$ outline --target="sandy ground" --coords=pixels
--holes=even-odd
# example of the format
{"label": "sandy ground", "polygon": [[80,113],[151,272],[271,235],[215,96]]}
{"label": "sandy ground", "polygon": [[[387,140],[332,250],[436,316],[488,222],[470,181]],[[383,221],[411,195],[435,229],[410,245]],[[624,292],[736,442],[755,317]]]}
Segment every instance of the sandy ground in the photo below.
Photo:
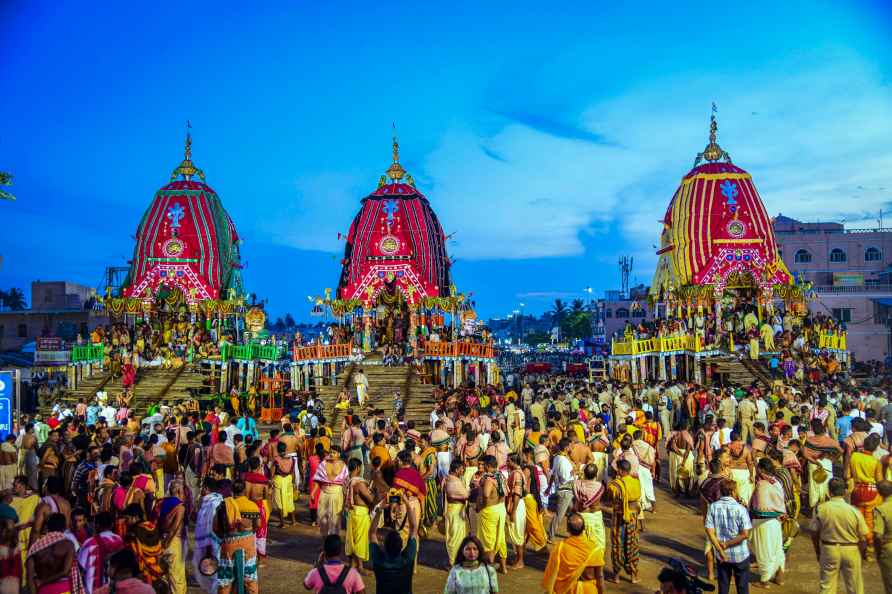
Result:
{"label": "sandy ground", "polygon": [[[605,584],[607,592],[654,592],[658,587],[656,576],[670,558],[679,557],[699,567],[703,562],[703,548],[705,540],[701,519],[696,513],[693,502],[677,502],[663,487],[657,486],[657,513],[647,516],[646,530],[641,536],[641,584]],[[317,557],[322,543],[318,531],[307,524],[281,529],[271,528],[268,557],[260,567],[261,593],[305,592],[302,581]],[[818,592],[819,570],[809,536],[803,532],[796,539],[787,556],[786,584],[767,591],[797,593]],[[414,593],[419,594],[442,592],[446,581],[447,571],[443,569],[447,561],[441,535],[435,534],[432,540],[422,541],[418,568],[414,581]],[[548,556],[544,551],[536,554],[527,553],[526,568],[499,576],[499,592],[542,593],[541,581]],[[882,584],[876,561],[864,567],[865,593],[872,594],[882,593]],[[306,499],[304,495],[297,507],[303,520],[307,518]],[[365,580],[367,592],[374,593],[374,577],[370,574]],[[201,591],[197,588],[190,588],[190,593]],[[604,557],[610,567],[609,553]]]}

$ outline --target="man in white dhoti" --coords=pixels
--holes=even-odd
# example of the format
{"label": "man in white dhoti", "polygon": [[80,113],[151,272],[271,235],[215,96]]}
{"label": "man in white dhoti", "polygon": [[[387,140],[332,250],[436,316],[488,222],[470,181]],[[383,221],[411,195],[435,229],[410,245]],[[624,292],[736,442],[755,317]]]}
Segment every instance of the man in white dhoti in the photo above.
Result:
{"label": "man in white dhoti", "polygon": [[362,368],[360,368],[353,377],[353,382],[356,389],[357,398],[360,408],[364,407],[367,398],[369,382]]}
{"label": "man in white dhoti", "polygon": [[783,543],[782,519],[786,512],[785,496],[782,484],[773,474],[773,466],[769,458],[761,458],[757,468],[757,479],[750,505],[753,528],[750,540],[759,567],[760,585],[767,587],[770,581],[782,586],[785,567],[785,558]]}
{"label": "man in white dhoti", "polygon": [[221,541],[214,533],[214,521],[218,508],[223,502],[223,496],[215,490],[218,486],[216,479],[206,478],[204,482],[205,493],[201,499],[195,530],[195,548],[193,554],[193,575],[202,589],[209,594],[217,594],[217,581],[216,574],[209,576],[203,574],[201,570],[201,562],[206,556],[219,562]]}
{"label": "man in white dhoti", "polygon": [[638,456],[639,465],[638,468],[638,477],[641,488],[641,496],[639,504],[642,511],[647,511],[654,513],[655,509],[654,472],[656,454],[655,449],[643,440],[643,433],[638,429],[634,434],[634,440],[632,444],[632,448]]}

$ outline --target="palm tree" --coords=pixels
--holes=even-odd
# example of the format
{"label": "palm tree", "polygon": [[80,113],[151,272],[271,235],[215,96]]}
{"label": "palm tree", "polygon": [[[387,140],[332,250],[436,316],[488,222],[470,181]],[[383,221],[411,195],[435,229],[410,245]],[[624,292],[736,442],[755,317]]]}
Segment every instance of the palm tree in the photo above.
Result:
{"label": "palm tree", "polygon": [[558,326],[560,323],[565,317],[567,313],[567,305],[560,299],[555,299],[553,307],[550,313],[553,318]]}
{"label": "palm tree", "polygon": [[577,313],[583,311],[585,308],[584,300],[580,299],[573,299],[571,306],[571,313]]}
{"label": "palm tree", "polygon": [[26,307],[26,303],[24,294],[21,289],[16,288],[12,288],[8,291],[4,292],[0,292],[0,301],[11,310],[16,311],[24,310]]}
{"label": "palm tree", "polygon": [[[13,177],[11,173],[0,171],[0,186],[11,186]],[[15,196],[1,189],[0,190],[0,199],[11,200],[15,200]]]}

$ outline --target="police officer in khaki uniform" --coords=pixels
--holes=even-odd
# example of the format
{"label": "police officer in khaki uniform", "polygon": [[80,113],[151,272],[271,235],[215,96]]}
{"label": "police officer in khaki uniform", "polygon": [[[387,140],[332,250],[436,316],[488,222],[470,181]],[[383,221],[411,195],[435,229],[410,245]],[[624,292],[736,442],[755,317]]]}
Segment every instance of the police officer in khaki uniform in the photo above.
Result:
{"label": "police officer in khaki uniform", "polygon": [[820,564],[820,594],[836,594],[839,579],[841,574],[845,591],[849,594],[863,594],[862,559],[866,554],[868,528],[862,515],[856,508],[845,502],[843,498],[846,493],[846,482],[839,478],[832,478],[829,484],[830,500],[818,505],[811,523],[812,538],[816,554]]}
{"label": "police officer in khaki uniform", "polygon": [[878,490],[884,501],[873,510],[874,524],[874,542],[877,554],[877,558],[885,588],[885,592],[892,592],[892,482],[882,480],[878,485]]}
{"label": "police officer in khaki uniform", "polygon": [[742,399],[737,408],[737,413],[741,428],[740,432],[743,443],[747,445],[753,434],[752,426],[757,412],[757,407],[750,393]]}

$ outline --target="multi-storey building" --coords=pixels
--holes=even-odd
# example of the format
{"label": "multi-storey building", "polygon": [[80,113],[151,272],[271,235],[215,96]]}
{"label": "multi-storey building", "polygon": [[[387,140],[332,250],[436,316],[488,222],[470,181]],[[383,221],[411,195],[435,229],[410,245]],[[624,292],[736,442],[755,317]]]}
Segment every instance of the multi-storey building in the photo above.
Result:
{"label": "multi-storey building", "polygon": [[842,223],[828,222],[805,223],[779,214],[774,221],[775,236],[784,262],[797,281],[806,281],[813,284],[817,298],[808,304],[812,313],[823,312],[846,324],[848,335],[848,347],[857,360],[883,360],[891,354],[889,325],[892,291],[892,229],[846,229]]}
{"label": "multi-storey building", "polygon": [[16,311],[0,311],[0,351],[15,350],[40,337],[57,337],[67,341],[74,341],[79,334],[85,339],[96,326],[107,323],[107,318],[104,312],[94,311],[95,289],[67,281],[33,281],[31,287],[31,309]]}

